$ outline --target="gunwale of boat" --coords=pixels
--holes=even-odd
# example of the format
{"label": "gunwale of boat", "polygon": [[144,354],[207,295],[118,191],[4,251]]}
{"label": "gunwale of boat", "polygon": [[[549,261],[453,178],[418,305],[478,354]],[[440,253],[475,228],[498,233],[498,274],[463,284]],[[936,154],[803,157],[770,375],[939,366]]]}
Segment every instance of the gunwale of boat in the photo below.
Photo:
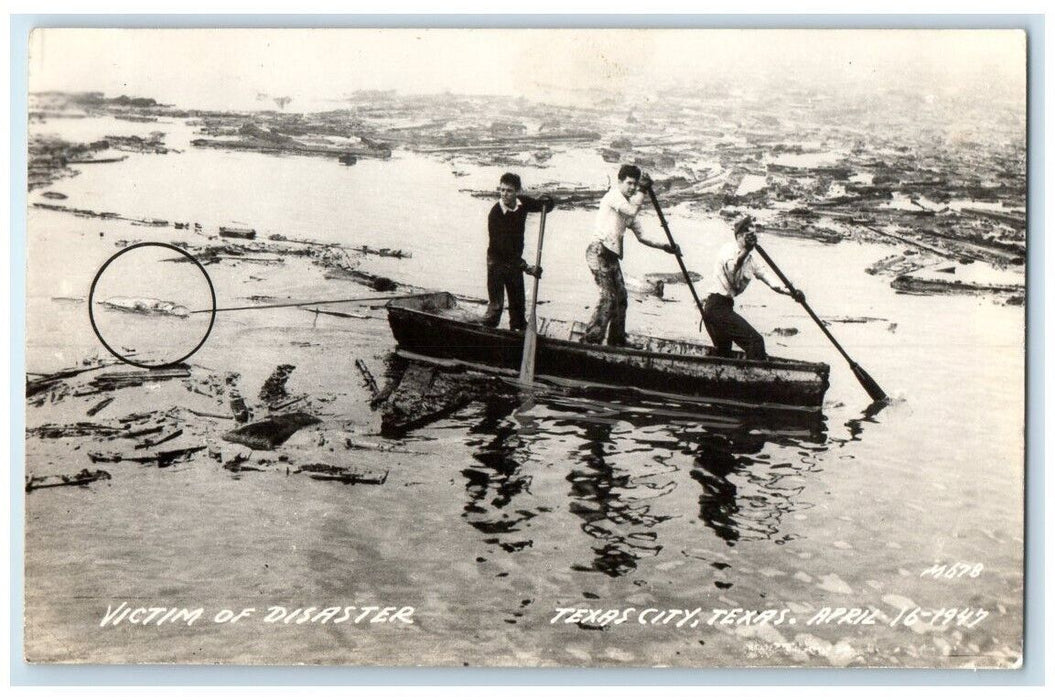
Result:
{"label": "gunwale of boat", "polygon": [[[711,406],[742,410],[759,410],[769,412],[815,414],[821,412],[822,405],[804,405],[747,400],[716,396],[707,396],[661,391],[631,385],[606,383],[593,380],[583,381],[551,374],[540,373],[535,375],[534,387],[551,387],[557,389],[572,390],[576,389],[599,390],[634,394],[651,399],[675,402],[684,406]],[[469,371],[500,376],[512,385],[523,388],[518,379],[518,370],[460,359],[433,357],[400,348],[395,354],[409,361],[420,362],[442,368]]]}
{"label": "gunwale of boat", "polygon": [[[684,347],[698,348],[700,353],[670,353],[630,346],[593,345],[539,333],[539,340],[547,345],[580,352],[599,352],[603,354],[645,357],[662,357],[692,363],[703,362],[726,365],[793,370],[817,373],[827,380],[830,368],[826,363],[814,363],[771,356],[764,360],[753,360],[742,357],[722,357],[709,354],[710,347],[688,341],[630,334],[629,339],[650,339],[666,342]],[[457,308],[457,297],[447,292],[434,292],[388,301],[388,307],[432,317],[446,323],[452,323],[473,331],[502,338],[519,339],[523,335],[511,330],[482,326],[477,323],[441,313]],[[422,309],[425,300],[435,300],[441,299],[447,304],[441,309]],[[559,323],[569,323],[565,321],[553,320]]]}

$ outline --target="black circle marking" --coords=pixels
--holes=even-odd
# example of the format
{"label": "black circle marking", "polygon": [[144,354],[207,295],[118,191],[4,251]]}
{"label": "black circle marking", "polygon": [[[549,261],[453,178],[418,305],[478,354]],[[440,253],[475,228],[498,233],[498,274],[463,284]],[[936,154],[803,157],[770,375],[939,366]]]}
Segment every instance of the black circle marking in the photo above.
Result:
{"label": "black circle marking", "polygon": [[[88,301],[88,311],[92,329],[102,345],[113,355],[118,359],[127,364],[146,369],[159,369],[178,365],[193,356],[204,344],[208,338],[215,322],[217,305],[215,291],[212,281],[204,267],[196,258],[186,251],[174,245],[160,242],[140,242],[127,247],[117,252],[106,261],[97,272],[91,284]],[[94,297],[97,284],[105,270],[119,257],[135,249],[149,246],[165,248],[176,252],[189,260],[200,270],[206,281],[210,292],[211,302],[209,325],[199,343],[185,355],[173,361],[157,364],[149,364],[136,361],[121,354],[108,344],[98,329],[94,315]]]}

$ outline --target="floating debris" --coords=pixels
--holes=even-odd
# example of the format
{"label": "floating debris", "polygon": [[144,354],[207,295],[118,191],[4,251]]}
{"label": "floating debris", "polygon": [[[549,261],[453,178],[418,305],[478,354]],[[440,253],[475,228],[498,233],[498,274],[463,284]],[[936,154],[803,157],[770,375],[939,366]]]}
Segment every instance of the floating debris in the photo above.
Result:
{"label": "floating debris", "polygon": [[245,445],[252,449],[265,450],[271,450],[278,446],[283,444],[295,433],[303,428],[320,422],[318,418],[302,412],[270,416],[266,419],[240,427],[223,435],[224,440]]}
{"label": "floating debris", "polygon": [[85,157],[72,157],[67,159],[67,163],[72,164],[103,164],[121,162],[127,159],[129,156],[121,155],[123,156],[97,158],[84,156]]}
{"label": "floating debris", "polygon": [[[665,284],[680,284],[685,282],[685,276],[679,273],[657,272],[643,274],[644,279],[651,282],[661,282]],[[689,271],[688,274],[690,280],[694,283],[701,281],[702,277],[700,273],[693,271]]]}
{"label": "floating debris", "polygon": [[389,474],[388,470],[382,472],[372,472],[359,470],[348,467],[341,467],[319,463],[312,463],[297,468],[294,473],[306,473],[313,479],[327,481],[337,481],[348,484],[358,484],[381,485],[385,483]]}
{"label": "floating debris", "polygon": [[1026,217],[1024,212],[1005,212],[967,207],[963,207],[962,212],[968,214],[978,217],[987,218],[1011,225],[1017,228],[1024,229],[1026,225]]}
{"label": "floating debris", "polygon": [[273,411],[280,411],[296,404],[307,400],[307,395],[299,395],[274,404],[270,404],[269,408]]}
{"label": "floating debris", "polygon": [[117,463],[122,462],[131,462],[145,464],[155,463],[160,468],[165,468],[175,463],[185,461],[199,452],[206,449],[205,445],[165,451],[161,451],[153,455],[135,456],[129,456],[111,452],[88,452],[89,459],[94,463],[101,462]]}
{"label": "floating debris", "polygon": [[260,400],[269,405],[277,403],[288,398],[288,393],[285,386],[289,377],[294,370],[296,366],[288,364],[280,364],[276,368],[264,383],[259,394]]}
{"label": "floating debris", "polygon": [[33,428],[28,429],[27,433],[43,439],[55,439],[71,437],[101,436],[106,437],[120,436],[123,432],[121,428],[111,425],[87,422],[78,422],[66,425],[46,424]]}
{"label": "floating debris", "polygon": [[363,360],[356,358],[355,365],[360,372],[363,378],[364,386],[370,393],[372,402],[376,399],[380,391],[375,379]]}
{"label": "floating debris", "polygon": [[507,386],[500,378],[482,375],[471,375],[459,370],[449,370],[432,365],[413,361],[405,361],[402,366],[395,362],[390,370],[391,381],[370,404],[380,406],[382,415],[381,435],[387,437],[397,437],[409,431],[441,419],[459,410],[475,400],[509,390]]}
{"label": "floating debris", "polygon": [[665,282],[660,279],[642,279],[629,276],[625,276],[624,279],[625,286],[628,292],[636,297],[652,297],[663,298],[665,287]]}
{"label": "floating debris", "polygon": [[[308,145],[283,132],[290,127],[284,124],[270,124],[265,127],[253,122],[244,122],[236,129],[226,126],[217,131],[228,138],[200,138],[191,140],[191,145],[201,148],[213,148],[271,153],[291,153],[301,155],[313,155],[338,158],[347,165],[351,164],[344,161],[351,157],[372,157],[386,159],[391,156],[391,148],[383,144],[370,143],[368,139],[360,138],[362,146],[352,153],[346,143],[341,145]],[[261,115],[257,119],[262,122],[267,116]],[[297,131],[303,134],[302,127],[298,127]]]}
{"label": "floating debris", "polygon": [[368,255],[401,259],[413,257],[411,253],[400,249],[391,249],[386,247],[382,248],[374,248],[364,245],[351,248],[351,250]]}
{"label": "floating debris", "polygon": [[86,468],[73,475],[57,475],[37,476],[27,475],[25,488],[27,492],[38,489],[65,486],[85,486],[98,480],[108,480],[112,478],[111,474],[103,470],[90,470]]}
{"label": "floating debris", "polygon": [[473,398],[471,394],[448,380],[438,368],[418,363],[410,363],[398,377],[394,379],[382,408],[382,421],[381,434],[385,436],[398,435],[449,415],[470,403]]}
{"label": "floating debris", "polygon": [[912,250],[904,253],[891,255],[883,258],[869,266],[865,268],[866,273],[873,275],[884,274],[892,274],[897,275],[910,273],[921,268],[926,264],[926,260],[921,260],[916,251]]}
{"label": "floating debris", "polygon": [[229,404],[232,415],[237,423],[246,423],[250,419],[251,415],[248,407],[237,386],[237,382],[240,377],[239,373],[231,372],[226,375],[225,382],[229,399]]}
{"label": "floating debris", "polygon": [[365,285],[377,291],[382,292],[395,291],[398,287],[397,283],[390,278],[360,271],[348,267],[340,266],[334,266],[327,271],[324,276],[328,279],[348,279]]}
{"label": "floating debris", "polygon": [[224,469],[236,473],[248,471],[262,472],[264,469],[246,464],[249,462],[249,455],[239,454],[226,462],[222,465]]}
{"label": "floating debris", "polygon": [[95,371],[118,364],[115,362],[97,364],[85,367],[78,367],[60,370],[49,374],[43,374],[27,380],[26,394],[27,398],[31,397],[55,387],[61,384],[63,380],[72,378],[83,373]]}
{"label": "floating debris", "polygon": [[256,230],[248,227],[236,226],[219,226],[219,236],[223,238],[229,238],[251,240],[256,238]]}
{"label": "floating debris", "polygon": [[[106,141],[113,150],[126,151],[139,153],[166,154],[171,150],[164,146],[164,133],[159,131],[153,131],[147,139],[137,135],[127,136],[106,135]],[[129,121],[156,121],[156,117],[134,117],[126,115],[117,116]]]}
{"label": "floating debris", "polygon": [[147,440],[136,445],[134,449],[144,449],[153,447],[172,440],[181,436],[182,436],[184,431],[181,429],[177,429],[176,431],[166,436],[156,440]]}
{"label": "floating debris", "polygon": [[114,398],[112,397],[107,397],[102,400],[90,408],[86,411],[86,415],[90,417],[94,416],[111,403],[113,402]]}
{"label": "floating debris", "polygon": [[141,226],[164,227],[168,226],[169,222],[168,220],[153,218],[128,218],[127,220],[131,221],[133,226]]}
{"label": "floating debris", "polygon": [[854,324],[860,324],[872,322],[887,322],[890,320],[885,318],[865,316],[839,316],[835,317],[825,317],[823,320],[825,324],[837,323]]}
{"label": "floating debris", "polygon": [[119,372],[108,372],[93,378],[90,384],[96,392],[107,391],[124,388],[140,386],[147,383],[172,379],[183,379],[191,376],[190,370],[185,365],[176,367],[141,370],[134,370]]}
{"label": "floating debris", "polygon": [[768,234],[770,233],[777,236],[793,238],[799,238],[822,242],[828,244],[836,244],[842,242],[845,237],[843,234],[828,228],[814,226],[808,229],[786,227],[774,229],[765,228],[764,231]]}
{"label": "floating debris", "polygon": [[174,302],[148,298],[122,297],[113,297],[99,303],[106,308],[114,310],[147,315],[155,315],[174,316],[186,319],[190,314],[189,309]]}
{"label": "floating debris", "polygon": [[194,415],[201,417],[211,418],[225,420],[233,420],[232,416],[213,413],[187,407],[183,407],[184,410]]}
{"label": "floating debris", "polygon": [[158,452],[155,457],[159,468],[165,468],[174,463],[185,461],[199,452],[206,449],[205,445],[165,451]]}
{"label": "floating debris", "polygon": [[934,278],[922,278],[906,274],[897,276],[891,283],[892,288],[902,293],[919,294],[964,293],[971,294],[1002,293],[1016,294],[1021,295],[1023,291],[1023,285],[1015,285],[974,282],[969,282],[956,279],[950,280],[942,280]]}

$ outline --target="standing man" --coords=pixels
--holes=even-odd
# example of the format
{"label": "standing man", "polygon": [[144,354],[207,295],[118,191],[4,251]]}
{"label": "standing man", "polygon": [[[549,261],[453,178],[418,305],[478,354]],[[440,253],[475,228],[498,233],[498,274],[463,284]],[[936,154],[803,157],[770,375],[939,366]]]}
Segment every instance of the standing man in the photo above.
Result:
{"label": "standing man", "polygon": [[770,276],[766,268],[755,260],[751,253],[757,242],[753,219],[748,216],[736,224],[734,229],[735,241],[725,244],[719,252],[715,265],[710,293],[705,302],[703,316],[705,326],[719,355],[728,355],[734,342],[744,351],[748,359],[762,360],[766,358],[764,339],[747,321],[733,310],[733,299],[745,290],[752,277],[758,278],[776,292],[791,296],[801,304],[805,296],[797,289],[793,294]]}
{"label": "standing man", "polygon": [[602,197],[595,223],[595,238],[587,248],[586,255],[588,265],[600,290],[600,299],[582,338],[582,342],[596,344],[603,342],[607,330],[607,344],[617,346],[626,344],[625,322],[628,299],[620,265],[623,254],[623,234],[629,227],[642,244],[671,253],[679,252],[677,247],[666,243],[649,241],[644,235],[636,217],[643,203],[644,193],[638,191],[640,181],[651,185],[651,180],[634,165],[623,165],[618,172],[618,182]]}
{"label": "standing man", "polygon": [[523,258],[524,238],[527,214],[531,212],[552,211],[555,203],[550,198],[537,199],[519,195],[522,181],[517,174],[505,173],[500,178],[498,189],[499,199],[488,214],[487,285],[489,303],[481,323],[486,326],[497,327],[503,308],[505,294],[509,296],[509,325],[513,331],[522,331],[526,328],[524,283],[523,274],[541,277],[542,269],[529,265]]}

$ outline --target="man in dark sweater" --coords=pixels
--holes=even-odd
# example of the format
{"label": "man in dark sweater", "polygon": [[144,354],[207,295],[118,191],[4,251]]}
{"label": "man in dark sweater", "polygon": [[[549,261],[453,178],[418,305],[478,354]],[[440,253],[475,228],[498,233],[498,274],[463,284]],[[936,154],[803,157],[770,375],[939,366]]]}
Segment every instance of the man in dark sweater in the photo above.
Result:
{"label": "man in dark sweater", "polygon": [[527,325],[525,315],[525,298],[523,274],[541,277],[542,269],[529,265],[523,259],[524,238],[527,214],[531,212],[552,211],[555,202],[548,198],[538,199],[520,195],[521,181],[517,174],[506,173],[501,176],[498,188],[499,200],[490,211],[488,218],[489,245],[487,251],[487,286],[489,303],[482,321],[483,326],[497,327],[503,308],[505,294],[509,296],[509,326],[515,331],[523,331]]}

